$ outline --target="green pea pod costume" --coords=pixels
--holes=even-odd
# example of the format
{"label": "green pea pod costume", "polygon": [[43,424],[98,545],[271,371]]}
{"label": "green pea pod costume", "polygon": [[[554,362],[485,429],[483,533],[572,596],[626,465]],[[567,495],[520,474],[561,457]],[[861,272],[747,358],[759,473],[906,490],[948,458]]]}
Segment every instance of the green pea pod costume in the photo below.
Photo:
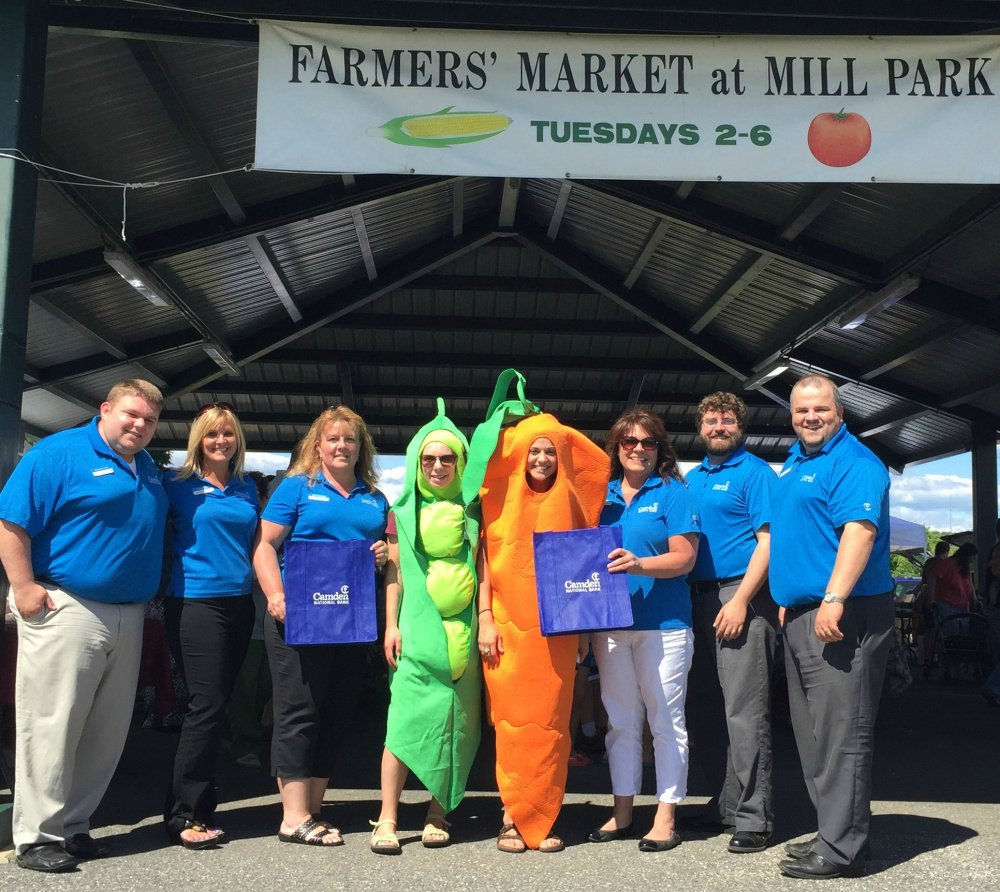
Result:
{"label": "green pea pod costume", "polygon": [[[478,495],[484,469],[466,469],[469,441],[445,415],[443,400],[438,399],[438,415],[418,432],[407,446],[405,488],[393,507],[397,529],[402,587],[398,618],[402,644],[397,668],[392,675],[385,747],[407,766],[449,813],[461,802],[480,737],[481,669],[477,646],[478,637],[475,560],[479,538]],[[454,482],[444,490],[433,490],[420,472],[420,453],[426,442],[442,441],[459,455]],[[462,496],[463,482],[474,485],[468,503]],[[468,479],[470,473],[480,473],[479,483]]]}

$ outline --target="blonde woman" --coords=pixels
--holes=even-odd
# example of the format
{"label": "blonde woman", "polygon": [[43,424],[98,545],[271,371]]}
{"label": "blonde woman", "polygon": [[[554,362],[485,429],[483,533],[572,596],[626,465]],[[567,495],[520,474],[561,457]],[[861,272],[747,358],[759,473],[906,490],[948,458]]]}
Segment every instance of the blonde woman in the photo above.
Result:
{"label": "blonde woman", "polygon": [[254,621],[251,551],[258,524],[258,501],[255,483],[243,474],[246,445],[243,431],[234,409],[224,402],[203,406],[192,423],[184,466],[164,478],[172,527],[173,562],[171,591],[165,606],[165,621],[169,645],[185,676],[189,698],[175,758],[172,783],[166,799],[164,818],[169,836],[186,848],[195,849],[216,845],[225,837],[222,830],[212,825],[217,802],[214,780],[214,766],[222,734],[227,705],[248,648]]}
{"label": "blonde woman", "polygon": [[277,549],[286,541],[339,541],[371,538],[377,570],[384,570],[389,555],[385,535],[389,504],[384,495],[376,488],[375,449],[362,417],[345,406],[327,408],[314,422],[298,447],[298,457],[271,497],[263,513],[259,538],[254,553],[254,567],[269,604],[264,631],[274,686],[274,725],[271,766],[281,795],[283,814],[278,836],[281,842],[320,846],[342,846],[341,832],[322,818],[320,812],[336,752],[361,687],[361,672],[367,645],[328,645],[292,646],[285,643],[285,596]]}

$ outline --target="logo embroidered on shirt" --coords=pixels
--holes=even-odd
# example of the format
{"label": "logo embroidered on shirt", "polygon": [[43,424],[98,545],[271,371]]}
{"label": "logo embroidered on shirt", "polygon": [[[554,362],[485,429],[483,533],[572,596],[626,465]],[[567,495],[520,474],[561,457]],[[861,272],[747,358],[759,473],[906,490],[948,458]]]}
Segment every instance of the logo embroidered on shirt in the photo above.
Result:
{"label": "logo embroidered on shirt", "polygon": [[658,501],[646,506],[642,506],[637,509],[636,513],[654,513],[658,511]]}
{"label": "logo embroidered on shirt", "polygon": [[867,511],[871,511],[871,503],[867,502],[865,503],[864,504],[864,509]]}
{"label": "logo embroidered on shirt", "polygon": [[811,475],[804,475],[800,478],[800,482],[811,483],[815,481],[816,474],[815,473]]}
{"label": "logo embroidered on shirt", "polygon": [[729,486],[731,481],[727,480],[724,484],[718,483],[713,486],[713,491],[721,491],[728,492]]}

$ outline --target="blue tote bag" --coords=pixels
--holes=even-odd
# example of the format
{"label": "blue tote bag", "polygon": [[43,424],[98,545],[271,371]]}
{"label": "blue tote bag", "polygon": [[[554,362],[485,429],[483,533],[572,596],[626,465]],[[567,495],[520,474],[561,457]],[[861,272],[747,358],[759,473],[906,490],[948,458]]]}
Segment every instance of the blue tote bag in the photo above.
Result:
{"label": "blue tote bag", "polygon": [[290,645],[357,643],[374,642],[377,638],[376,591],[374,556],[370,549],[374,539],[353,539],[341,541],[295,541],[286,543],[284,551],[284,577],[286,610],[285,627],[285,642]]}
{"label": "blue tote bag", "polygon": [[622,547],[622,532],[620,527],[600,527],[595,529],[534,533],[533,538],[536,583],[542,634],[546,636],[629,627],[633,622],[627,573],[610,574],[607,570],[608,555],[613,549]]}

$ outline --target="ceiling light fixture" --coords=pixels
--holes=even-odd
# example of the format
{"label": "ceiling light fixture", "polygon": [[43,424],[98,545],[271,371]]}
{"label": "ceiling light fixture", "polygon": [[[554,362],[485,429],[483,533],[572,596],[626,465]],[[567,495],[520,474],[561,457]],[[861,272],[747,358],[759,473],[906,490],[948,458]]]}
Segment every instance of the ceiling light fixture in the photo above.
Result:
{"label": "ceiling light fixture", "polygon": [[790,362],[788,356],[781,356],[762,367],[744,381],[742,386],[745,391],[750,391],[755,390],[775,378],[787,371],[790,367]]}
{"label": "ceiling light fixture", "polygon": [[155,283],[149,273],[145,270],[129,255],[119,250],[109,249],[104,251],[104,260],[127,282],[152,304],[158,307],[170,307],[172,303]]}
{"label": "ceiling light fixture", "polygon": [[211,341],[205,341],[202,345],[204,352],[222,369],[226,371],[231,375],[237,376],[241,376],[241,369],[227,349],[215,342]]}
{"label": "ceiling light fixture", "polygon": [[905,273],[896,277],[878,291],[861,298],[854,303],[837,318],[836,325],[842,330],[853,330],[908,295],[920,285],[920,278],[910,273]]}

